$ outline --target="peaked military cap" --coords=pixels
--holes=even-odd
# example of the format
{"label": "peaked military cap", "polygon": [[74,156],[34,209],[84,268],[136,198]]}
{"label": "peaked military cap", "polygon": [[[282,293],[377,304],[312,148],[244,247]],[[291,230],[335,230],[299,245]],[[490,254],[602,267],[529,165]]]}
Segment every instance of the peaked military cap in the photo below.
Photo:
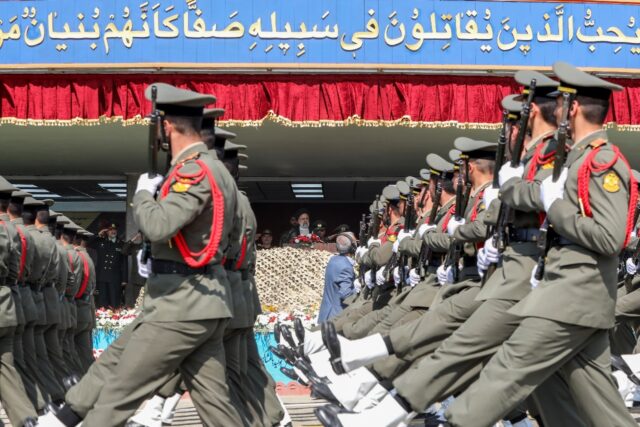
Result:
{"label": "peaked military cap", "polygon": [[383,190],[382,195],[385,199],[386,201],[391,202],[399,202],[401,193],[396,185],[387,185]]}
{"label": "peaked military cap", "polygon": [[30,196],[28,196],[24,198],[23,206],[30,208],[35,208],[42,207],[46,206],[44,202],[40,200],[37,200]]}
{"label": "peaked military cap", "polygon": [[94,233],[92,233],[86,230],[83,230],[83,234],[82,232],[83,237],[88,238],[94,237],[95,236]]}
{"label": "peaked military cap", "polygon": [[429,169],[424,168],[419,171],[419,173],[420,177],[423,183],[424,184],[428,184],[430,180],[430,173]]}
{"label": "peaked military cap", "polygon": [[438,176],[449,173],[451,173],[454,171],[454,167],[453,163],[449,162],[440,156],[431,152],[426,158],[427,165],[430,169],[431,176],[435,175]]}
{"label": "peaked military cap", "polygon": [[461,161],[461,151],[457,149],[451,149],[448,154],[451,161],[454,165],[454,170],[458,170],[458,166]]}
{"label": "peaked military cap", "polygon": [[[537,71],[529,70],[520,70],[514,75],[516,82],[517,82],[525,87],[523,93],[516,98],[517,100],[524,101],[528,95],[529,88],[532,80],[536,79],[536,87],[534,97],[534,99],[543,97],[551,98],[555,98],[555,96],[548,96],[553,93],[557,88],[560,83]],[[537,102],[541,101],[539,98]]]}
{"label": "peaked military cap", "polygon": [[459,137],[454,142],[455,147],[462,152],[461,156],[465,156],[472,159],[494,159],[496,150],[498,144],[490,142],[463,137]]}
{"label": "peaked military cap", "polygon": [[237,157],[244,160],[248,160],[249,158],[249,156],[247,154],[243,153],[239,153],[238,152]]}
{"label": "peaked military cap", "polygon": [[240,171],[244,171],[248,170],[248,166],[240,164],[239,163],[238,167]]}
{"label": "peaked military cap", "polygon": [[224,150],[225,152],[243,150],[247,149],[247,145],[236,144],[228,140],[226,140],[224,146]]}
{"label": "peaked military cap", "polygon": [[202,129],[212,129],[215,125],[215,121],[219,119],[224,114],[225,110],[221,108],[206,108],[203,110],[203,114]]}
{"label": "peaked military cap", "polygon": [[44,199],[40,200],[47,206],[50,207],[54,205],[55,203],[56,202],[52,199],[46,198],[48,199]]}
{"label": "peaked military cap", "polygon": [[81,227],[77,225],[77,224],[70,220],[69,219],[69,223],[65,224],[64,227],[66,230],[70,230],[76,232],[80,230],[81,228]]}
{"label": "peaked military cap", "polygon": [[152,99],[152,89],[155,85],[157,89],[157,96],[156,101],[158,109],[163,111],[166,115],[203,117],[204,106],[215,102],[216,98],[212,95],[208,95],[184,89],[180,89],[174,86],[164,83],[153,83],[145,89],[145,96],[150,102]]}
{"label": "peaked military cap", "polygon": [[415,189],[419,189],[423,184],[423,183],[419,178],[411,176],[409,176],[405,178],[405,182],[409,185],[410,188]]}
{"label": "peaked military cap", "polygon": [[61,216],[62,216],[62,213],[55,211],[51,209],[49,211],[49,217],[52,218],[56,218],[56,219]]}
{"label": "peaked military cap", "polygon": [[31,196],[31,194],[27,192],[20,190],[16,190],[11,193],[11,198],[16,199],[24,199]]}
{"label": "peaked military cap", "polygon": [[555,92],[550,93],[549,96],[559,96],[562,92],[587,96],[589,97],[607,100],[609,99],[612,91],[621,91],[623,87],[580,70],[573,66],[563,61],[559,61],[553,64],[553,70],[555,74],[560,80],[560,84]]}
{"label": "peaked military cap", "polygon": [[215,127],[214,132],[215,136],[218,138],[225,139],[223,140],[233,139],[237,137],[236,133],[231,132],[219,127]]}
{"label": "peaked military cap", "polygon": [[61,215],[57,217],[57,224],[61,224],[64,225],[70,223],[70,219],[64,215]]}
{"label": "peaked military cap", "polygon": [[510,116],[510,119],[517,119],[522,111],[522,102],[520,98],[521,95],[517,94],[511,94],[513,95],[508,95],[502,99],[501,104],[502,109],[507,110]]}
{"label": "peaked military cap", "polygon": [[403,180],[402,181],[398,181],[396,184],[396,188],[397,188],[400,194],[400,198],[406,200],[407,196],[411,193],[411,189],[409,185]]}
{"label": "peaked military cap", "polygon": [[17,189],[16,187],[15,187],[7,180],[4,177],[0,176],[0,193],[11,193],[18,190]]}

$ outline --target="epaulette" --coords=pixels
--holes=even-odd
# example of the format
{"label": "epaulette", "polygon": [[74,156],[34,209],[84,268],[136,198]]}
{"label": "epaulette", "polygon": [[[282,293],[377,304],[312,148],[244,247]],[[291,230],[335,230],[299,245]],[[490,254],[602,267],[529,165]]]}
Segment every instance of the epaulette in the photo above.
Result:
{"label": "epaulette", "polygon": [[607,142],[606,140],[602,139],[597,139],[589,144],[590,147],[596,149],[594,148],[598,148],[606,144]]}

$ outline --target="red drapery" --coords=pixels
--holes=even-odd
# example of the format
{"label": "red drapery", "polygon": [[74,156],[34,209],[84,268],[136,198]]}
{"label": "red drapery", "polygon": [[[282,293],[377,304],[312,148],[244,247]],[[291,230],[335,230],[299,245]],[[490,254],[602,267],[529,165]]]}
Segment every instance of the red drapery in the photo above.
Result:
{"label": "red drapery", "polygon": [[[144,97],[144,88],[152,82],[161,81],[200,92],[216,94],[218,101],[216,105],[226,110],[223,120],[226,125],[256,126],[266,119],[294,126],[337,126],[351,124],[374,126],[402,125],[427,127],[450,126],[497,128],[501,118],[499,102],[503,97],[519,90],[513,79],[504,77],[409,75],[258,75],[182,74],[176,75],[164,74],[76,75],[8,74],[0,80],[0,123],[45,125],[85,124],[122,120],[126,124],[140,123],[151,107]],[[640,130],[640,80],[616,79],[626,90],[615,94],[608,122],[615,122],[619,128]]]}

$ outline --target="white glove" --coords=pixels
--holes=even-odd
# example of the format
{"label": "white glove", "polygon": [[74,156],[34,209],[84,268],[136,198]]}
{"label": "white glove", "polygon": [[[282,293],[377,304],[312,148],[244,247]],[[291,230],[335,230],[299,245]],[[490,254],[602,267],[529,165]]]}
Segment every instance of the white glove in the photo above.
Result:
{"label": "white glove", "polygon": [[451,218],[448,223],[447,228],[447,233],[452,237],[455,231],[460,225],[464,225],[466,221],[465,221],[464,217],[459,220],[454,219],[456,218]]}
{"label": "white glove", "polygon": [[481,277],[488,268],[490,264],[490,263],[487,259],[485,252],[485,248],[481,248],[478,252],[477,257],[477,267],[478,271],[481,275]]}
{"label": "white glove", "polygon": [[360,292],[362,288],[362,284],[359,278],[356,278],[353,284],[354,288],[354,290],[357,292],[355,293],[360,293]]}
{"label": "white glove", "polygon": [[375,239],[372,237],[368,240],[367,245],[367,247],[370,248],[374,243],[381,244],[381,240],[379,239]]}
{"label": "white glove", "polygon": [[398,239],[393,243],[392,250],[393,253],[397,253],[399,249],[400,240]]}
{"label": "white glove", "polygon": [[636,229],[633,229],[630,234],[630,239],[628,240],[632,240],[637,238],[637,233]]}
{"label": "white glove", "polygon": [[368,248],[360,246],[360,247],[357,248],[355,254],[356,259],[360,259],[361,258],[368,252]]}
{"label": "white glove", "polygon": [[158,174],[154,177],[150,178],[148,173],[143,173],[145,174],[140,175],[135,192],[136,194],[141,191],[148,191],[154,196],[159,186],[163,183],[164,177]]}
{"label": "white glove", "polygon": [[420,275],[417,272],[415,268],[414,268],[409,271],[409,284],[412,286],[416,286],[419,282],[420,284],[421,279]]}
{"label": "white glove", "polygon": [[625,263],[626,267],[626,272],[630,275],[635,275],[638,269],[638,266],[634,263],[632,258],[628,258]]}
{"label": "white glove", "polygon": [[498,198],[499,192],[499,188],[498,188],[489,187],[484,190],[483,197],[483,201],[486,209],[487,208],[488,208],[494,200]]}
{"label": "white glove", "polygon": [[138,263],[138,273],[141,277],[146,278],[148,278],[151,273],[152,270],[151,265],[151,259],[148,259],[146,263],[142,263],[142,250],[139,250],[136,255]]}
{"label": "white glove", "polygon": [[423,224],[419,227],[418,232],[420,237],[422,237],[424,234],[425,233],[436,228],[436,226],[435,225]]}
{"label": "white glove", "polygon": [[540,283],[535,277],[537,270],[537,264],[532,271],[530,279],[530,284],[532,289],[535,289],[539,284]]}
{"label": "white glove", "polygon": [[443,264],[438,267],[437,271],[437,275],[438,281],[440,285],[444,285],[448,284],[453,283],[453,272],[451,266],[445,268],[444,264]]}
{"label": "white glove", "polygon": [[500,187],[509,180],[516,177],[521,178],[524,172],[524,167],[521,163],[518,167],[514,168],[511,167],[510,162],[506,162],[501,168],[499,172],[499,181]]}
{"label": "white glove", "polygon": [[393,270],[393,277],[394,283],[396,287],[399,285],[401,279],[398,266],[396,266]]}
{"label": "white glove", "polygon": [[495,247],[493,242],[493,238],[488,238],[485,242],[483,247],[487,262],[490,264],[496,264],[499,262],[501,255],[497,248]]}
{"label": "white glove", "polygon": [[413,235],[413,230],[401,230],[398,235],[397,238],[398,243],[408,237],[412,237]]}
{"label": "white glove", "polygon": [[544,206],[544,210],[548,212],[553,203],[557,200],[563,198],[564,194],[564,189],[565,183],[567,179],[568,174],[568,170],[564,168],[561,173],[559,178],[557,182],[552,182],[552,175],[543,180],[540,186],[540,195]]}
{"label": "white glove", "polygon": [[376,284],[379,286],[381,286],[385,284],[386,283],[386,279],[384,273],[385,268],[384,266],[377,270],[376,275]]}
{"label": "white glove", "polygon": [[372,289],[375,285],[375,283],[373,281],[372,275],[370,270],[367,270],[365,273],[364,278],[365,276],[365,285],[370,289]]}

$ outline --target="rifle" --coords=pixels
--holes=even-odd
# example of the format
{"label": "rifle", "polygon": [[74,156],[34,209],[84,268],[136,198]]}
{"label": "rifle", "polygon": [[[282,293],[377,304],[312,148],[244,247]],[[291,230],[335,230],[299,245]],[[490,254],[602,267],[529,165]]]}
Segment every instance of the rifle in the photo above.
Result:
{"label": "rifle", "polygon": [[[405,229],[411,229],[414,224],[414,195],[411,189],[410,189],[406,199],[405,208]],[[406,272],[405,270],[408,264],[408,258],[405,254],[400,254],[398,262],[400,279],[400,282],[398,286],[399,293],[406,282]]]}
{"label": "rifle", "polygon": [[362,214],[360,224],[359,232],[359,236],[358,237],[361,244],[362,245],[363,243],[366,244],[365,240],[366,240],[367,229],[366,214]]}
{"label": "rifle", "polygon": [[[563,92],[562,114],[561,121],[558,131],[556,154],[554,164],[554,168],[552,174],[552,181],[556,183],[564,167],[566,156],[566,143],[568,135],[568,118],[570,106],[572,101],[572,97],[569,93]],[[547,253],[550,248],[552,237],[550,234],[552,231],[549,226],[547,217],[540,228],[540,235],[538,243],[538,247],[540,251],[536,269],[535,279],[539,281],[543,279]]]}
{"label": "rifle", "polygon": [[[431,178],[436,180],[436,189],[435,194],[427,224],[431,225],[435,225],[437,215],[443,189],[442,188],[442,180],[437,178]],[[420,275],[423,279],[426,275],[427,269],[427,265],[431,260],[433,253],[431,248],[423,242],[422,243],[418,259],[418,265],[420,269]]]}
{"label": "rifle", "polygon": [[[511,167],[515,168],[520,164],[523,150],[524,150],[524,140],[527,133],[528,123],[530,115],[532,102],[535,95],[536,85],[536,79],[532,79],[529,86],[526,102],[523,105],[520,121],[518,136],[512,152],[510,163]],[[511,216],[511,208],[505,203],[501,203],[493,236],[493,244],[501,254],[507,246],[507,229]],[[494,178],[493,182],[494,188],[499,188],[499,185],[495,187],[496,182],[499,182],[499,169],[502,165],[498,165],[498,152],[496,155],[496,169],[494,169]],[[497,267],[495,264],[491,264],[483,278],[483,284],[491,276]],[[501,139],[499,144],[502,144],[503,133],[504,134],[506,147],[506,133],[503,127],[501,134]],[[503,126],[506,126],[506,117],[503,117]],[[503,152],[501,161],[504,162],[504,148],[502,148]]]}
{"label": "rifle", "polygon": [[[368,238],[376,238],[379,232],[380,224],[380,220],[378,208],[380,195],[377,195],[373,205],[374,209],[371,215],[371,221],[369,231]],[[363,296],[366,300],[370,297],[371,290],[366,284],[363,292]],[[372,276],[372,280],[375,284],[376,266],[373,266],[370,271],[370,275]],[[364,285],[364,268],[362,274]],[[365,246],[367,243],[365,241]]]}
{"label": "rifle", "polygon": [[[151,88],[151,100],[152,104],[150,118],[149,116],[150,123],[148,137],[148,145],[147,149],[148,161],[149,177],[153,178],[159,173],[158,164],[158,157],[159,146],[158,137],[159,127],[161,127],[162,113],[156,108],[157,92],[157,88],[154,84]],[[145,238],[142,245],[142,254],[141,258],[143,263],[146,263],[149,259],[151,255],[151,244],[149,240]],[[162,129],[163,138],[164,136],[164,129]]]}
{"label": "rifle", "polygon": [[[463,179],[462,170],[459,170],[458,179],[458,184],[456,188],[456,200],[454,217],[456,221],[460,221],[464,215],[468,201],[468,196],[469,198],[471,188],[468,175],[468,163],[466,159],[464,160],[465,172],[465,191],[463,195]],[[451,242],[445,261],[445,266],[452,268],[453,279],[455,284],[459,278],[459,261],[462,249],[462,244],[454,241]]]}

